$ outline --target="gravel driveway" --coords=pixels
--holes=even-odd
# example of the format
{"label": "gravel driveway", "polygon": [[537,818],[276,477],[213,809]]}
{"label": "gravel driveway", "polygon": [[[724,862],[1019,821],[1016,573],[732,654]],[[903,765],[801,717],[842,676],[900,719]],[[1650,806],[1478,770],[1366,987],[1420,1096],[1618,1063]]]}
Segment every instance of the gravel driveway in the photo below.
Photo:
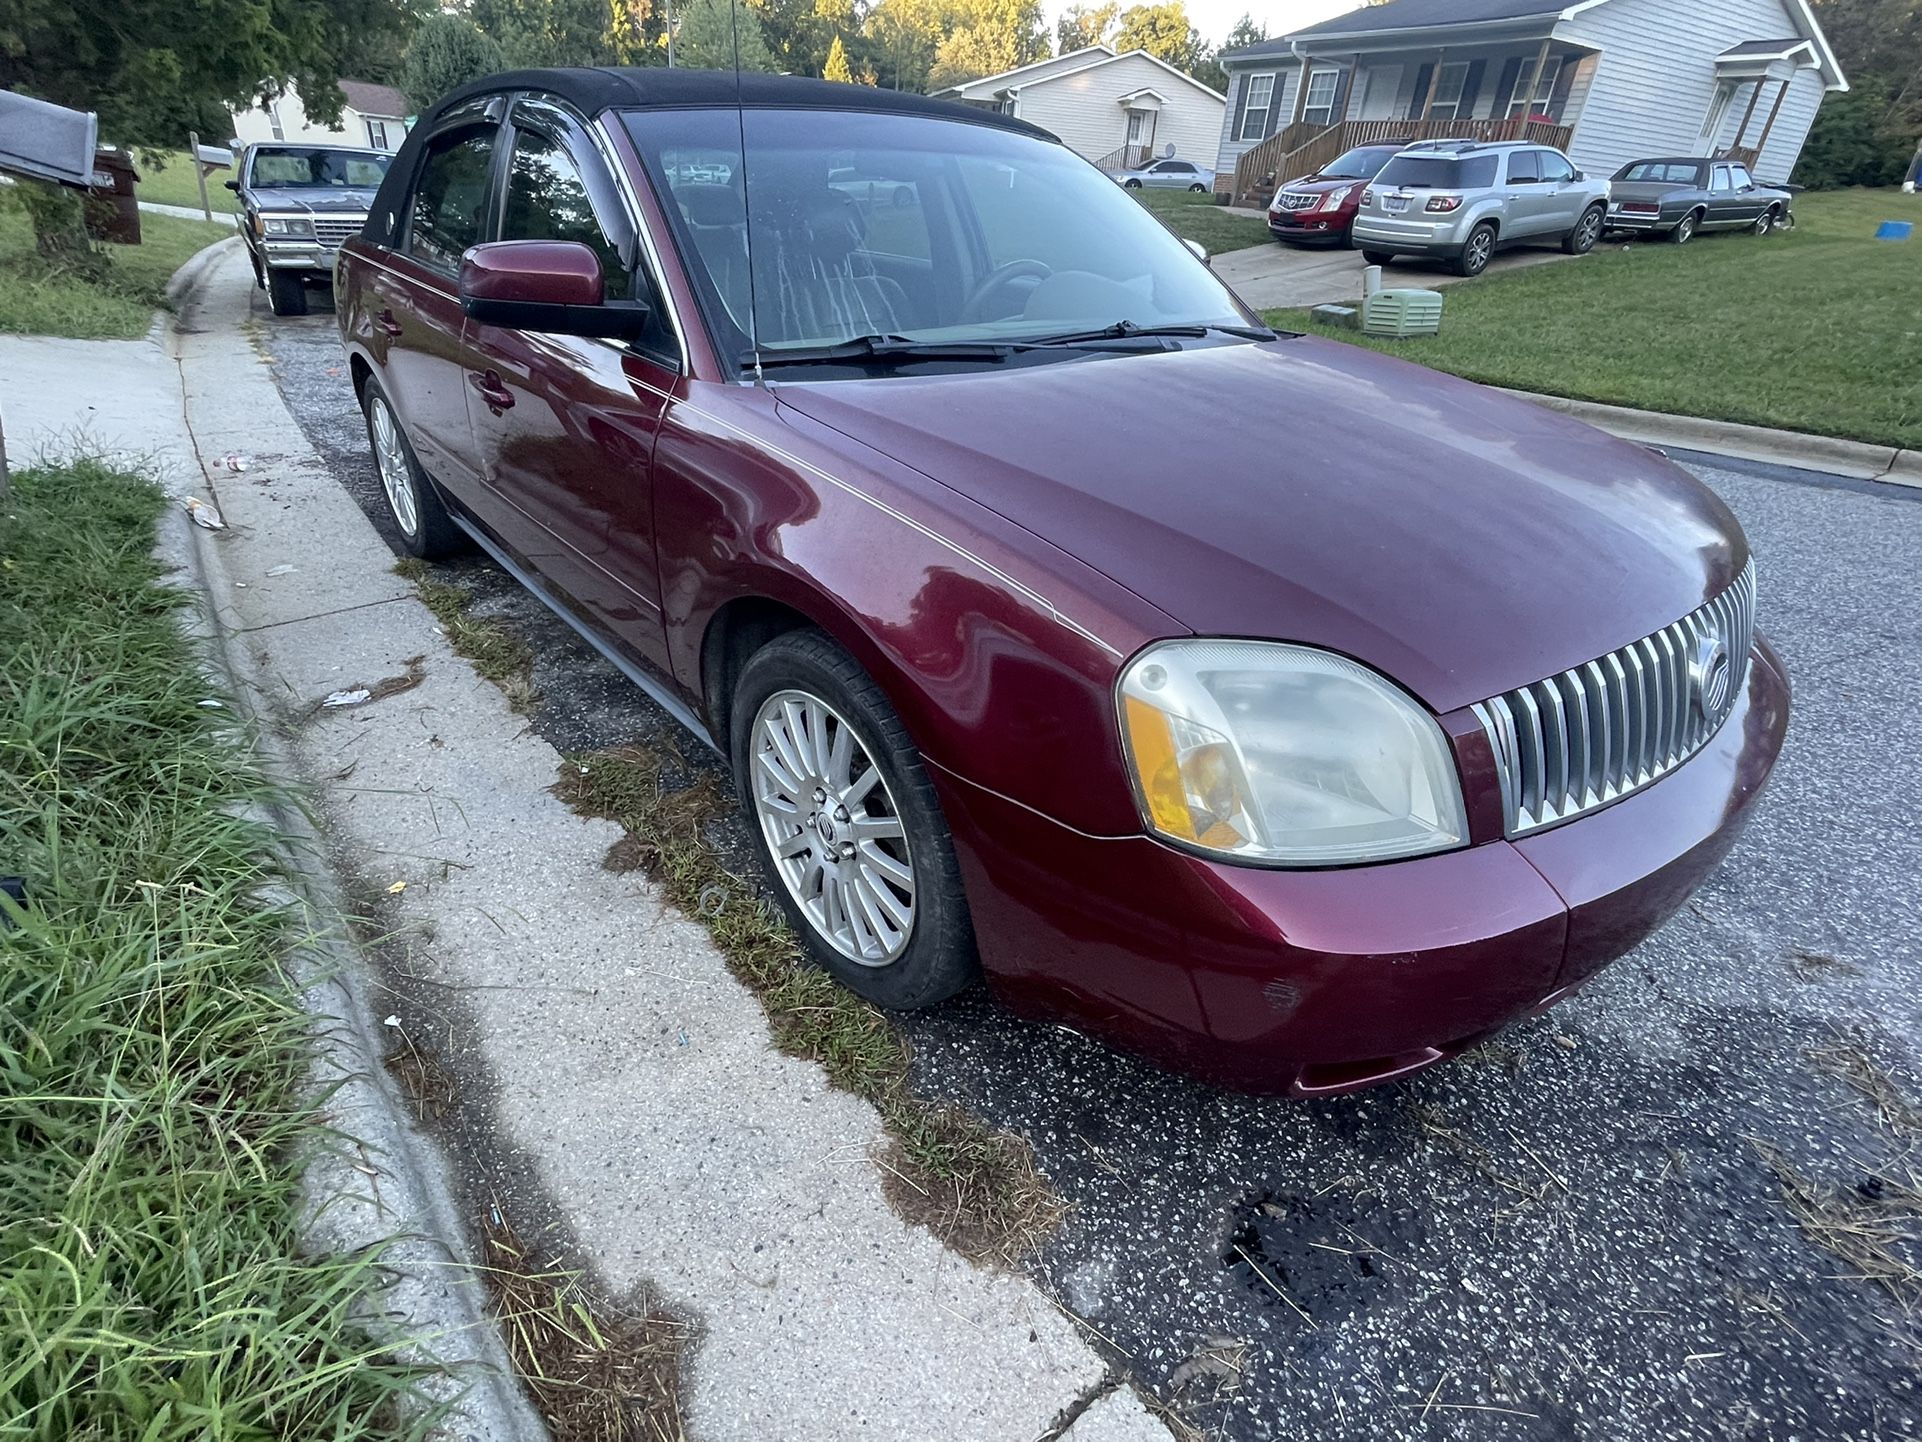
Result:
{"label": "gravel driveway", "polygon": [[[1915,1177],[1918,1006],[1922,1006],[1922,675],[1922,492],[1690,464],[1743,518],[1759,555],[1761,623],[1785,656],[1798,692],[1787,754],[1743,844],[1673,923],[1557,1012],[1418,1079],[1356,1098],[1307,1104],[1232,1096],[1172,1078],[1061,1030],[1017,1022],[977,995],[909,1021],[920,1087],[1028,1135],[1074,1214],[1032,1266],[1036,1279],[1083,1318],[1128,1371],[1211,1435],[1235,1439],[1455,1438],[1884,1439],[1922,1432],[1917,1225],[1900,1189]],[[533,640],[544,701],[533,724],[564,750],[668,734],[672,724],[487,563],[459,564],[483,605]],[[387,528],[330,315],[262,324],[286,400],[348,489]]]}

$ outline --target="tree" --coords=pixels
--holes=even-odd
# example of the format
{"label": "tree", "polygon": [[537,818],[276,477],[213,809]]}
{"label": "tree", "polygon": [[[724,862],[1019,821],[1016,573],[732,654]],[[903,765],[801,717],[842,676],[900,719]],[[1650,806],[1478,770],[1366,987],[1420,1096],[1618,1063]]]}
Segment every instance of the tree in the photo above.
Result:
{"label": "tree", "polygon": [[1225,50],[1242,49],[1262,42],[1269,38],[1266,26],[1257,22],[1248,14],[1243,14],[1230,31],[1221,48]]}
{"label": "tree", "polygon": [[[180,149],[190,129],[221,138],[229,133],[229,113],[297,85],[307,112],[322,121],[337,121],[344,98],[335,82],[369,68],[362,63],[383,50],[400,52],[416,18],[409,0],[157,0],[0,0],[0,86],[72,108],[99,112],[102,137],[125,146]],[[77,194],[32,202],[37,240],[45,251],[75,247],[87,254]]]}
{"label": "tree", "polygon": [[776,71],[776,60],[766,42],[757,13],[751,5],[733,0],[690,0],[678,9],[678,28],[676,34],[676,64],[695,68],[734,69],[736,64],[738,34],[738,62],[741,70]]}
{"label": "tree", "polygon": [[610,0],[610,19],[608,47],[616,63],[637,66],[660,65],[666,62],[666,8],[662,0]]}
{"label": "tree", "polygon": [[973,79],[1010,70],[1044,57],[1048,52],[1047,35],[1039,0],[961,0],[953,7],[954,23],[937,45],[928,81],[936,89],[962,84]]}
{"label": "tree", "polygon": [[920,92],[927,91],[937,48],[950,27],[945,0],[879,0],[869,12],[864,27],[865,37],[871,49],[871,62],[881,83],[897,90]]}
{"label": "tree", "polygon": [[1829,98],[1821,110],[1795,174],[1798,182],[1813,186],[1890,184],[1902,178],[1922,138],[1922,0],[1815,0],[1818,17],[1853,88],[1849,94]]}
{"label": "tree", "polygon": [[844,83],[852,83],[854,77],[848,60],[846,48],[838,34],[832,42],[823,70],[823,78],[829,81]]}
{"label": "tree", "polygon": [[1183,71],[1189,71],[1205,53],[1199,33],[1191,24],[1183,0],[1165,0],[1161,3],[1136,5],[1122,13],[1113,43],[1114,49],[1122,53],[1139,49]]}
{"label": "tree", "polygon": [[468,18],[499,45],[505,64],[511,67],[544,66],[585,66],[609,63],[614,57],[614,18],[609,0],[470,0]]}
{"label": "tree", "polygon": [[1090,6],[1082,3],[1071,4],[1063,10],[1056,21],[1057,53],[1062,54],[1104,43],[1113,31],[1120,11],[1118,0],[1108,0],[1108,3]]}
{"label": "tree", "polygon": [[461,85],[505,67],[500,46],[464,16],[442,13],[423,20],[406,52],[399,86],[418,113]]}

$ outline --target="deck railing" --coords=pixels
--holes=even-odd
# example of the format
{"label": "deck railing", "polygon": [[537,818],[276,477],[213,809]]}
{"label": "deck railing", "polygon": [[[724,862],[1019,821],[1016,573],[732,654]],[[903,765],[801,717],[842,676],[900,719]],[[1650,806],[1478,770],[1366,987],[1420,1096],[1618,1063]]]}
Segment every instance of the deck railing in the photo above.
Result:
{"label": "deck railing", "polygon": [[1140,168],[1148,163],[1152,155],[1152,146],[1125,144],[1095,161],[1096,167],[1102,171],[1112,173]]}
{"label": "deck railing", "polygon": [[1233,172],[1217,173],[1217,189],[1227,188],[1230,204],[1266,206],[1280,183],[1316,172],[1353,147],[1397,140],[1462,139],[1481,141],[1523,141],[1566,149],[1573,135],[1573,127],[1516,117],[1507,119],[1349,121],[1330,127],[1293,125],[1262,142],[1239,158]]}

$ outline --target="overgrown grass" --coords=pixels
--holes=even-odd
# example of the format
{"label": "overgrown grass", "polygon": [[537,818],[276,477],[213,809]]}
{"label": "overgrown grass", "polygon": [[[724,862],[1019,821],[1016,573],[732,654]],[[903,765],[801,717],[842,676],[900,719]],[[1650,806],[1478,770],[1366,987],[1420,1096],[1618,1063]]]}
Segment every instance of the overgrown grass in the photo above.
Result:
{"label": "overgrown grass", "polygon": [[539,695],[531,680],[532,651],[516,634],[498,623],[471,613],[468,591],[459,585],[443,579],[432,565],[409,556],[394,564],[395,573],[415,583],[419,596],[436,617],[456,652],[472,661],[478,674],[500,686],[515,712],[527,712],[539,703]]}
{"label": "overgrown grass", "polygon": [[[137,199],[144,201],[199,208],[200,198],[193,167],[185,151],[171,151],[159,156],[157,162],[144,156],[138,158],[136,167],[141,177],[136,187]],[[215,214],[234,214],[238,208],[235,194],[225,188],[223,182],[236,176],[232,168],[213,172],[207,179],[207,199]]]}
{"label": "overgrown grass", "polygon": [[176,623],[179,594],[164,586],[150,547],[164,499],[144,480],[86,462],[20,473],[0,519],[0,870],[24,877],[29,900],[0,932],[0,1435],[25,1442],[183,1442],[204,1438],[365,1439],[420,1435],[430,1417],[404,1404],[415,1376],[359,1328],[383,1280],[381,1255],[303,1256],[297,1224],[299,1157],[325,1138],[306,1090],[308,1020],[279,963],[294,937],[294,917],[266,899],[278,879],[260,803],[272,796]]}
{"label": "overgrown grass", "polygon": [[136,246],[108,245],[109,269],[105,282],[93,283],[73,274],[53,269],[36,253],[31,225],[7,187],[0,187],[0,332],[80,338],[138,338],[147,332],[155,311],[166,306],[165,286],[176,270],[201,248],[233,234],[232,226],[147,214],[142,215],[143,244]]}
{"label": "overgrown grass", "polygon": [[710,838],[733,810],[713,776],[677,785],[663,757],[638,747],[566,758],[555,790],[579,811],[618,822],[628,835],[608,856],[610,868],[645,870],[683,912],[703,920],[734,972],[761,999],[775,1043],[786,1053],[819,1063],[833,1084],[871,1102],[880,1114],[892,1143],[882,1161],[885,1189],[899,1213],[924,1225],[970,1260],[1013,1265],[1062,1219],[1063,1203],[1036,1170],[1031,1149],[1020,1137],[994,1131],[961,1109],[921,1099],[910,1090],[907,1040],[886,1016],[811,964],[781,914],[750,881],[731,870]]}
{"label": "overgrown grass", "polygon": [[1441,336],[1392,342],[1319,326],[1303,311],[1268,311],[1271,323],[1377,349],[1482,382],[1591,401],[1838,436],[1893,446],[1922,447],[1922,240],[1876,241],[1875,228],[1884,219],[1922,220],[1922,198],[1883,190],[1804,194],[1795,204],[1798,228],[1763,240],[1745,233],[1705,236],[1682,248],[1654,241],[1608,242],[1580,262],[1528,268],[1449,288]]}
{"label": "overgrown grass", "polygon": [[1212,195],[1164,189],[1154,190],[1144,188],[1127,192],[1183,237],[1199,242],[1213,255],[1275,242],[1264,220],[1235,215],[1216,203]]}

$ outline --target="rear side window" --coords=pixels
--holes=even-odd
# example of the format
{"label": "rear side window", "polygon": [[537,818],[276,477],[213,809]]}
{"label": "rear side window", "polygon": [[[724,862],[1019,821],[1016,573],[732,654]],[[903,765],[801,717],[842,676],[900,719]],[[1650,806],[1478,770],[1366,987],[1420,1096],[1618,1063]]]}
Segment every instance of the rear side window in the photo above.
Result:
{"label": "rear side window", "polygon": [[1497,158],[1493,155],[1468,157],[1457,159],[1405,154],[1392,159],[1376,178],[1384,185],[1423,190],[1456,190],[1487,188],[1495,185]]}
{"label": "rear side window", "polygon": [[423,262],[450,271],[457,269],[462,252],[483,239],[489,168],[497,133],[491,128],[453,132],[431,141],[417,179],[409,220],[407,251]]}
{"label": "rear side window", "polygon": [[1626,167],[1614,178],[1627,182],[1671,183],[1681,185],[1699,185],[1701,179],[1698,167],[1670,162],[1639,162]]}
{"label": "rear side window", "polygon": [[632,279],[626,262],[598,219],[580,167],[559,140],[536,130],[518,129],[509,172],[501,238],[505,240],[544,240],[578,242],[594,250],[601,261],[607,300],[627,299],[632,293]]}

